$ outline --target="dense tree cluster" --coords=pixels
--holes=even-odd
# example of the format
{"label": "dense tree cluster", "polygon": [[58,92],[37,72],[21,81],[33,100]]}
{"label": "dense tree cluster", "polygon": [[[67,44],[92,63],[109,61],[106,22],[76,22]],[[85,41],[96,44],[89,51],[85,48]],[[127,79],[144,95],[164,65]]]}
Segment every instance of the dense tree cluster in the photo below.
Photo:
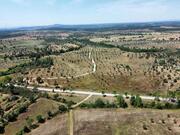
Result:
{"label": "dense tree cluster", "polygon": [[40,68],[47,68],[52,66],[53,64],[53,59],[49,57],[45,58],[44,58],[31,61],[32,62],[20,64],[13,67],[10,67],[8,70],[0,72],[0,76],[4,76],[16,73],[21,72],[27,71],[27,69]]}

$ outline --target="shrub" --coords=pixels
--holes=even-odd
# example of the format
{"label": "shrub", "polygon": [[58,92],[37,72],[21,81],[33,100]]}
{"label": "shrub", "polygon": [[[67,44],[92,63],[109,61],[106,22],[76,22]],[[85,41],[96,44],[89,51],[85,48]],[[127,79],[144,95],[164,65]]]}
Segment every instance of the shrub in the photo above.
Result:
{"label": "shrub", "polygon": [[146,130],[147,130],[147,127],[144,123],[143,125],[143,129]]}
{"label": "shrub", "polygon": [[117,108],[117,105],[114,103],[109,103],[109,102],[108,100],[105,104],[105,107],[108,108]]}
{"label": "shrub", "polygon": [[4,125],[1,121],[0,126],[0,134],[3,134],[5,130],[4,131],[5,127]]}
{"label": "shrub", "polygon": [[127,108],[128,106],[123,97],[121,96],[117,96],[117,105],[122,108]]}
{"label": "shrub", "polygon": [[151,119],[151,123],[154,123],[154,119],[152,117]]}
{"label": "shrub", "polygon": [[22,130],[20,130],[20,131],[15,134],[17,135],[24,135],[24,131]]}
{"label": "shrub", "polygon": [[0,117],[1,119],[4,115],[4,111],[1,107],[0,105]]}
{"label": "shrub", "polygon": [[27,117],[26,120],[26,122],[29,128],[31,128],[33,124],[33,121],[35,121],[31,118]]}
{"label": "shrub", "polygon": [[44,123],[45,121],[45,119],[41,116],[43,115],[39,115],[35,117],[37,118],[36,119],[38,123]]}
{"label": "shrub", "polygon": [[105,107],[105,103],[100,99],[97,99],[95,102],[94,106],[96,107],[94,108],[104,108]]}
{"label": "shrub", "polygon": [[141,98],[138,96],[136,96],[135,106],[138,107],[143,107],[143,103]]}
{"label": "shrub", "polygon": [[139,97],[141,96],[135,96],[137,97],[133,96],[132,96],[130,100],[131,105],[135,107],[143,107],[143,103],[141,98]]}
{"label": "shrub", "polygon": [[30,96],[29,99],[31,104],[36,102],[36,98],[34,96]]}
{"label": "shrub", "polygon": [[59,107],[59,111],[62,113],[67,111],[68,110],[64,105],[60,105]]}
{"label": "shrub", "polygon": [[26,125],[25,127],[24,125],[23,130],[25,133],[29,133],[31,131]]}
{"label": "shrub", "polygon": [[20,113],[26,112],[27,108],[24,104],[23,106],[20,106],[18,110],[19,114]]}
{"label": "shrub", "polygon": [[57,101],[59,97],[59,93],[58,95],[57,93],[53,95],[53,99]]}
{"label": "shrub", "polygon": [[131,96],[130,101],[130,103],[133,107],[135,104],[136,97],[135,96]]}
{"label": "shrub", "polygon": [[156,109],[163,109],[163,108],[162,104],[158,102],[155,106]]}
{"label": "shrub", "polygon": [[51,111],[48,111],[47,115],[48,113],[48,118],[54,117],[53,116],[53,115]]}
{"label": "shrub", "polygon": [[88,106],[89,105],[85,103],[81,103],[83,104],[80,104],[80,108],[87,108]]}
{"label": "shrub", "polygon": [[5,76],[2,81],[1,83],[7,83],[11,82],[12,78],[9,76]]}
{"label": "shrub", "polygon": [[165,60],[160,60],[159,63],[160,66],[162,66],[166,64]]}
{"label": "shrub", "polygon": [[8,121],[11,122],[12,122],[16,121],[17,115],[17,113],[16,115],[13,111],[12,113],[10,113],[6,116]]}
{"label": "shrub", "polygon": [[49,94],[46,92],[44,92],[44,94],[43,92],[41,96],[48,99],[49,98]]}
{"label": "shrub", "polygon": [[180,100],[178,100],[177,104],[177,108],[180,109]]}
{"label": "shrub", "polygon": [[75,104],[73,101],[68,101],[67,104],[68,108],[72,108],[70,107]]}
{"label": "shrub", "polygon": [[36,81],[40,84],[44,83],[44,81],[40,78],[42,77],[38,77],[37,76]]}

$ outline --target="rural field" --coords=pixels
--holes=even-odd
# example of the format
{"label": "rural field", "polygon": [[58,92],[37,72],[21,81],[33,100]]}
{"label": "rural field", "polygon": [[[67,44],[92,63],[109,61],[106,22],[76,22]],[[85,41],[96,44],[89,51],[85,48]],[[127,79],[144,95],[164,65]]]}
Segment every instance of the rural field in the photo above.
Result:
{"label": "rural field", "polygon": [[80,28],[78,30],[71,28],[61,30],[57,29],[41,29],[6,31],[0,31],[0,134],[7,135],[104,135],[130,135],[134,134],[141,135],[180,135],[180,32],[178,28],[172,29],[164,26],[163,22],[160,26],[156,23],[152,26],[146,28],[134,25],[132,29],[124,29],[124,26],[113,26],[117,29],[112,28],[94,29],[89,30],[87,25],[87,30]]}
{"label": "rural field", "polygon": [[[121,30],[117,31],[105,31],[100,33],[95,31],[94,34],[83,32],[85,34],[69,32],[64,33],[53,31],[50,32],[46,31],[36,32],[38,31],[30,32],[25,32],[17,37],[2,39],[0,43],[0,56],[1,65],[0,69],[1,73],[1,80],[3,80],[3,76],[7,75],[13,77],[16,82],[18,81],[26,83],[30,85],[36,85],[48,87],[58,87],[66,89],[78,89],[92,91],[100,91],[111,92],[116,91],[120,93],[128,92],[132,94],[151,94],[158,93],[164,96],[169,91],[178,91],[180,84],[180,61],[179,57],[180,41],[180,31],[173,32],[169,30],[167,31],[161,31],[143,30],[125,31]],[[34,63],[38,60],[46,59],[49,58],[45,63],[40,64]]]}
{"label": "rural field", "polygon": [[[100,110],[96,109],[90,110],[82,110],[78,109],[78,110],[73,111],[73,122],[74,126],[73,129],[74,135],[95,135],[93,134],[100,135],[104,134],[109,135],[131,135],[135,133],[139,135],[158,135],[156,134],[163,135],[178,135],[180,132],[179,128],[180,120],[180,115],[178,110],[172,111],[165,110],[163,111],[152,110],[131,109],[124,110],[122,109],[117,109],[113,110],[105,109]],[[62,118],[62,116],[57,117],[57,119],[53,119],[32,132],[31,135],[35,134],[39,135],[43,133],[45,135],[65,135],[69,134],[66,132],[68,128],[67,125],[68,117],[66,114],[66,116]],[[49,129],[45,128],[47,127],[51,127]],[[53,124],[54,126],[51,125]]]}
{"label": "rural field", "polygon": [[0,135],[180,135],[180,15],[180,0],[5,0],[0,0]]}

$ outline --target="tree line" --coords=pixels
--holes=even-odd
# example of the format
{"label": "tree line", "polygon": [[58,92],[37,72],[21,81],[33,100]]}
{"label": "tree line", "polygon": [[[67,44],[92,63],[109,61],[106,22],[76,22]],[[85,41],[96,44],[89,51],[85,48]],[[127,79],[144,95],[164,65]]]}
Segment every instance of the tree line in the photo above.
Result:
{"label": "tree line", "polygon": [[115,46],[115,45],[102,42],[93,42],[88,39],[74,39],[75,42],[78,42],[82,45],[88,45],[98,47],[114,48],[118,48],[123,51],[129,52],[140,53],[148,53],[161,52],[166,50],[162,48],[154,48],[156,47],[148,48],[140,48],[132,47],[134,48],[123,46],[125,45],[119,46]]}
{"label": "tree line", "polygon": [[[143,108],[160,109],[180,109],[180,100],[177,101],[177,103],[164,102],[157,101],[147,102],[143,101],[140,96],[131,96],[130,101],[130,105],[136,108]],[[116,96],[116,100],[115,101],[110,103],[109,101],[104,101],[101,99],[100,98],[98,99],[94,102],[86,103],[82,103],[80,106],[80,108],[126,108],[128,107],[128,103],[125,100],[123,96]]]}

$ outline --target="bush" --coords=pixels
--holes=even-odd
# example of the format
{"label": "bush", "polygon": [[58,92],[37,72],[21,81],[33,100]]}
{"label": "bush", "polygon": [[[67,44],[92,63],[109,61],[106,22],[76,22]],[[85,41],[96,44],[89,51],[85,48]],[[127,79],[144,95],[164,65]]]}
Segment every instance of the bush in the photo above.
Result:
{"label": "bush", "polygon": [[131,105],[135,107],[143,107],[143,103],[141,98],[139,97],[141,96],[135,96],[137,97],[133,96],[132,96],[130,100]]}
{"label": "bush", "polygon": [[33,124],[33,121],[35,121],[31,118],[27,117],[26,120],[26,122],[29,128],[31,128]]}
{"label": "bush", "polygon": [[117,96],[117,105],[122,108],[127,108],[128,106],[123,97],[121,96]]}
{"label": "bush", "polygon": [[5,130],[4,131],[5,127],[3,123],[0,123],[0,134],[3,134]]}
{"label": "bush", "polygon": [[37,76],[36,81],[40,84],[44,83],[44,81],[40,78],[42,77],[38,77]]}
{"label": "bush", "polygon": [[165,109],[173,109],[174,106],[172,106],[174,105],[169,103],[169,102],[166,102],[164,106]]}
{"label": "bush", "polygon": [[49,99],[49,94],[46,92],[44,92],[44,94],[43,92],[41,96],[45,98]]}
{"label": "bush", "polygon": [[17,115],[17,113],[16,115],[13,111],[12,113],[7,114],[7,116],[6,116],[8,121],[11,122],[12,122],[16,121]]}
{"label": "bush", "polygon": [[44,123],[45,121],[45,119],[41,116],[43,115],[39,115],[35,117],[37,118],[36,119],[38,123]]}
{"label": "bush", "polygon": [[68,110],[64,105],[60,105],[59,107],[59,111],[62,113],[67,111]]}
{"label": "bush", "polygon": [[29,99],[31,104],[36,102],[36,98],[34,96],[30,96]]}
{"label": "bush", "polygon": [[94,106],[96,107],[94,108],[104,108],[105,107],[105,103],[100,99],[97,99],[95,102]]}
{"label": "bush", "polygon": [[143,125],[143,129],[146,130],[147,130],[147,127],[144,123]]}
{"label": "bush", "polygon": [[20,112],[18,113],[22,113],[26,112],[27,108],[27,106],[23,105],[24,106],[20,106],[18,110]]}
{"label": "bush", "polygon": [[158,102],[155,106],[156,109],[163,109],[163,108],[162,104]]}
{"label": "bush", "polygon": [[130,104],[133,106],[135,106],[135,102],[136,98],[135,96],[131,96],[130,100]]}
{"label": "bush", "polygon": [[4,111],[1,107],[0,105],[0,117],[1,119],[4,115]]}
{"label": "bush", "polygon": [[2,83],[10,83],[12,79],[10,76],[5,76],[1,82]]}
{"label": "bush", "polygon": [[24,135],[24,131],[22,130],[18,132],[17,131],[16,135]]}
{"label": "bush", "polygon": [[53,99],[57,101],[58,101],[59,95],[59,93],[58,95],[57,93],[53,95]]}
{"label": "bush", "polygon": [[88,106],[89,105],[85,103],[81,103],[83,104],[80,104],[80,108],[87,108]]}
{"label": "bush", "polygon": [[177,104],[177,108],[180,109],[180,100],[178,100]]}
{"label": "bush", "polygon": [[159,63],[160,66],[162,66],[166,64],[165,60],[160,60]]}
{"label": "bush", "polygon": [[53,113],[51,111],[48,111],[47,115],[48,113],[48,118],[49,118],[53,117]]}
{"label": "bush", "polygon": [[68,108],[72,108],[70,107],[75,104],[73,101],[68,101],[67,104]]}
{"label": "bush", "polygon": [[108,100],[105,104],[105,107],[108,108],[117,108],[117,105],[114,103],[109,103]]}
{"label": "bush", "polygon": [[24,125],[23,130],[25,133],[29,133],[31,131],[26,125],[25,127]]}

